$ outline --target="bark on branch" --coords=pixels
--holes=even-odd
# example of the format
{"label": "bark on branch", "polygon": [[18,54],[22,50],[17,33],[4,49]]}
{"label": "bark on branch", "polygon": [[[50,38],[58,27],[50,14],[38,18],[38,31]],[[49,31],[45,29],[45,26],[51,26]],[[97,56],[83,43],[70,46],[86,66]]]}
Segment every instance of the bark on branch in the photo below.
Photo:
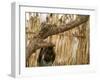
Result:
{"label": "bark on branch", "polygon": [[45,47],[54,46],[54,44],[46,42],[43,40],[45,39],[49,36],[55,35],[56,34],[61,33],[65,31],[67,31],[74,28],[87,21],[88,21],[89,17],[88,15],[82,15],[78,16],[78,18],[76,20],[64,25],[56,26],[58,25],[45,24],[47,23],[41,24],[41,30],[38,32],[34,34],[32,41],[30,41],[30,42],[26,49],[27,49],[26,52],[27,50],[26,55],[26,59],[28,59],[32,54],[33,53],[38,49],[41,48]]}

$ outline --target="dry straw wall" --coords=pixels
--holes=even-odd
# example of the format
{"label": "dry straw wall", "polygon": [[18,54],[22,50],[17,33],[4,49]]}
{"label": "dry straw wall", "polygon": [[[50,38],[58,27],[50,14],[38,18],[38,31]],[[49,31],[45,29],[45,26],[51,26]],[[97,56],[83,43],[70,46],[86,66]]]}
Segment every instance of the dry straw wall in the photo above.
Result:
{"label": "dry straw wall", "polygon": [[[68,31],[51,36],[50,36],[46,39],[45,39],[46,41],[54,43],[55,45],[54,49],[56,54],[56,58],[53,64],[53,66],[58,65],[67,65],[84,64],[89,64],[89,58],[90,60],[89,55],[90,55],[89,50],[89,40],[90,34],[89,36],[90,30],[89,32],[90,28],[89,30],[90,27],[89,22],[88,20],[87,22],[82,24],[75,28]],[[34,36],[34,32],[40,31],[38,30],[42,29],[40,27],[41,22],[42,24],[42,18],[44,18],[40,16],[44,16],[42,14],[34,13],[29,12],[31,13],[26,13],[26,17],[29,17],[28,18],[28,19],[26,18],[26,27],[26,31],[31,32],[33,32],[31,35],[31,33],[27,33],[26,36],[26,47],[28,44],[30,40],[31,42],[32,38],[33,34]],[[46,17],[43,17],[48,19],[47,22],[47,23],[51,24],[55,24],[57,25],[62,24],[66,24],[76,19],[78,15],[72,14],[65,14],[67,15],[63,14],[62,15],[60,14],[46,14]],[[37,66],[37,58],[39,54],[39,50],[40,52],[39,48],[34,55],[33,53],[29,60],[29,65],[30,67]],[[46,21],[45,19],[44,21]]]}

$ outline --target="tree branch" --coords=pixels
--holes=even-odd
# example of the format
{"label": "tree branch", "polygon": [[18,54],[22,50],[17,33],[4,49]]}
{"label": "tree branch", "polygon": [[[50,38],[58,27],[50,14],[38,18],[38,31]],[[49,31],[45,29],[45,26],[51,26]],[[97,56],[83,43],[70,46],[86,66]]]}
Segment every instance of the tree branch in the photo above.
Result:
{"label": "tree branch", "polygon": [[87,21],[89,17],[88,15],[82,15],[78,16],[78,18],[74,21],[73,21],[67,24],[58,26],[54,24],[55,25],[47,24],[43,24],[42,27],[41,31],[39,33],[40,38],[43,39],[47,38],[49,36],[57,34],[62,32],[67,31],[74,28],[83,23]]}

